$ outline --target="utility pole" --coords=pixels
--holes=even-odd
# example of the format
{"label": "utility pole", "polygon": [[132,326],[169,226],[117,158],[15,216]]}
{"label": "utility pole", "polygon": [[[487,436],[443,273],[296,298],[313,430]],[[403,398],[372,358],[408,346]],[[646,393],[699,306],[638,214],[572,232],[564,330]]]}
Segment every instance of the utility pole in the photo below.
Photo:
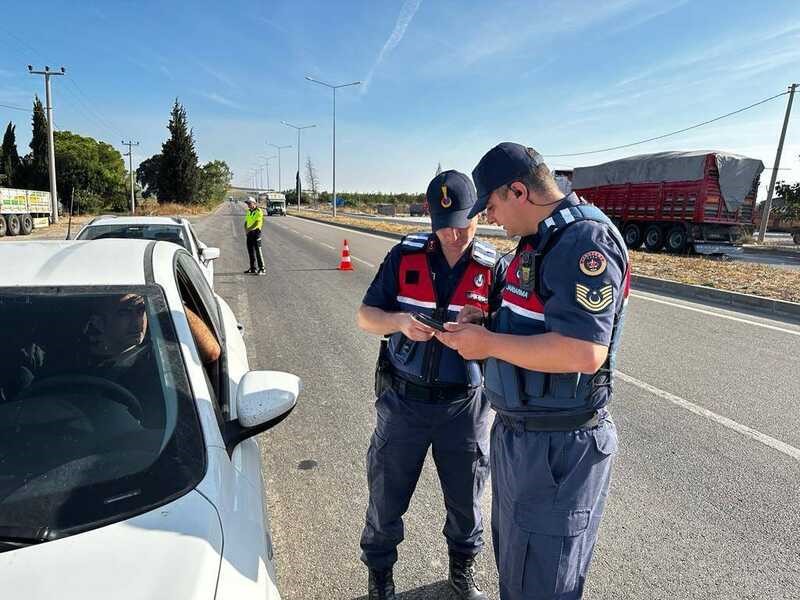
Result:
{"label": "utility pole", "polygon": [[[297,176],[299,179],[300,167],[300,135],[302,130],[310,128],[316,127],[316,124],[309,125],[305,126],[297,126],[289,123],[285,121],[281,121],[281,123],[289,127],[293,128],[297,130]],[[300,209],[300,195],[299,193],[297,198],[298,208],[298,213]]]}
{"label": "utility pole", "polygon": [[337,89],[345,87],[360,85],[360,81],[336,85],[328,83],[306,76],[305,79],[311,82],[330,88],[333,93],[333,162],[332,185],[333,190],[332,197],[332,216],[336,218],[336,93]]}
{"label": "utility pole", "polygon": [[126,141],[122,140],[122,144],[128,146],[128,153],[122,155],[124,156],[128,156],[129,160],[130,183],[131,203],[131,215],[135,215],[135,193],[134,178],[132,166],[132,146],[138,146],[139,142]]}
{"label": "utility pole", "polygon": [[287,145],[281,146],[277,145],[267,142],[267,145],[277,149],[278,153],[278,192],[282,192],[281,175],[281,150],[284,149],[292,148],[292,145]]}
{"label": "utility pole", "polygon": [[763,243],[768,223],[774,189],[779,166],[792,105],[795,91],[798,86],[797,82],[789,85],[789,97],[782,129],[777,150],[776,158],[773,165],[772,174],[765,204],[762,214],[758,240],[759,244]]}
{"label": "utility pole", "polygon": [[46,109],[48,136],[49,172],[52,213],[51,217],[52,223],[58,223],[58,203],[56,182],[55,161],[52,111],[51,92],[50,77],[54,75],[65,75],[65,67],[60,67],[60,71],[51,71],[47,65],[43,71],[34,71],[32,65],[28,65],[28,70],[30,74],[43,75],[45,79],[46,97]]}

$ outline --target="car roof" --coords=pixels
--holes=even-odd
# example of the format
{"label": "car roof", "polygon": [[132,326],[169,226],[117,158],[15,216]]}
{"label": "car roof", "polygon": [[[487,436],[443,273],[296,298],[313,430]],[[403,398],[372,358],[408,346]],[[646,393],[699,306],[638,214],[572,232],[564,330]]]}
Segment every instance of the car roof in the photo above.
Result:
{"label": "car roof", "polygon": [[6,270],[0,287],[80,286],[137,285],[145,284],[145,260],[151,260],[147,250],[150,245],[157,244],[160,248],[159,257],[170,256],[182,250],[178,245],[168,242],[155,242],[147,240],[121,239],[102,239],[89,241],[17,241],[0,243],[0,264],[15,266]]}
{"label": "car roof", "polygon": [[126,225],[172,225],[172,226],[189,224],[187,220],[181,217],[157,216],[102,216],[92,219],[86,226],[111,225],[115,224]]}

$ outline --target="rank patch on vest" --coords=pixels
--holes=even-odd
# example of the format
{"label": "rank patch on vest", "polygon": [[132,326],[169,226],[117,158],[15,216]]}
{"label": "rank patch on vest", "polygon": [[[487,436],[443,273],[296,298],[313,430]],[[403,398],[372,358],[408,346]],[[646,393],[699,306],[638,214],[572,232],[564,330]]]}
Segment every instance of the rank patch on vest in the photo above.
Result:
{"label": "rank patch on vest", "polygon": [[582,255],[579,260],[579,268],[586,276],[597,276],[605,272],[607,265],[607,261],[604,255],[598,251],[589,251]]}
{"label": "rank patch on vest", "polygon": [[413,285],[414,284],[418,284],[420,279],[420,275],[419,271],[414,270],[410,270],[405,273],[405,283]]}
{"label": "rank patch on vest", "polygon": [[579,305],[590,312],[600,312],[609,306],[613,301],[613,288],[610,284],[597,289],[578,283],[576,286],[576,300]]}

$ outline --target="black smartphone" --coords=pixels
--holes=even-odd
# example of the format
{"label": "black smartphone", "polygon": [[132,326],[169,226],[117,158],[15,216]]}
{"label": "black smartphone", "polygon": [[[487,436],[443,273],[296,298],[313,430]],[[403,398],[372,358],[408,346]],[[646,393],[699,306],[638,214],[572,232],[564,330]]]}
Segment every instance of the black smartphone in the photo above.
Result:
{"label": "black smartphone", "polygon": [[413,319],[431,328],[441,332],[446,332],[444,325],[444,323],[426,315],[421,313],[412,313],[411,316]]}

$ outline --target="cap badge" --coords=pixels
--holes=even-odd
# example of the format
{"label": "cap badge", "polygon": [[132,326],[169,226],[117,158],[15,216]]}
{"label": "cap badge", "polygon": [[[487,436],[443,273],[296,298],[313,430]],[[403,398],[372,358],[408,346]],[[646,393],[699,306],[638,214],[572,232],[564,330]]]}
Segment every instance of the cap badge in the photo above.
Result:
{"label": "cap badge", "polygon": [[441,206],[444,208],[449,208],[452,204],[452,200],[448,196],[448,190],[446,185],[442,185],[441,188],[442,193]]}

